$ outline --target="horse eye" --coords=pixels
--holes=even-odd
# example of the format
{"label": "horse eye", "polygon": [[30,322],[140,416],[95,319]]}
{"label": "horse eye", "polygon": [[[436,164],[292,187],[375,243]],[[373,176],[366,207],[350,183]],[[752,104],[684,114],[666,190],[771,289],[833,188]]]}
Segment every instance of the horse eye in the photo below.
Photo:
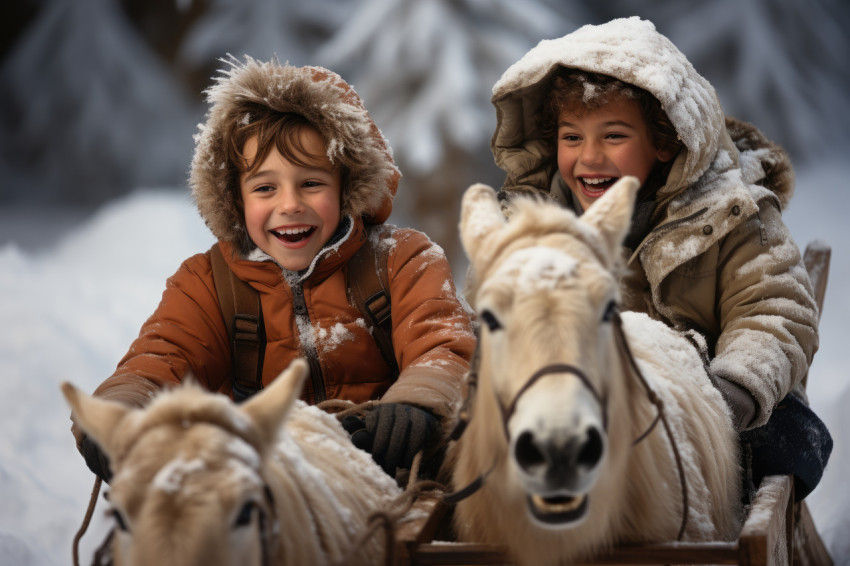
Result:
{"label": "horse eye", "polygon": [[495,331],[501,329],[502,325],[492,312],[488,310],[483,310],[480,315],[481,318],[485,324],[486,324],[490,331]]}
{"label": "horse eye", "polygon": [[256,504],[253,502],[246,502],[242,507],[238,515],[235,520],[234,527],[240,527],[245,526],[250,524],[254,509],[256,508]]}
{"label": "horse eye", "polygon": [[110,512],[114,519],[117,525],[120,530],[125,532],[129,532],[126,522],[122,513],[118,510],[113,508]]}
{"label": "horse eye", "polygon": [[617,310],[617,306],[616,302],[612,300],[607,304],[603,317],[603,322],[610,322],[613,318],[614,315]]}

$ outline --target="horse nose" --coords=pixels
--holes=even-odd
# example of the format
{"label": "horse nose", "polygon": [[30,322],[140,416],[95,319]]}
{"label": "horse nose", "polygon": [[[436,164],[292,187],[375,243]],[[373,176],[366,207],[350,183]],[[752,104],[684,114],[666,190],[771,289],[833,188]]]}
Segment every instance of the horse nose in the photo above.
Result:
{"label": "horse nose", "polygon": [[523,431],[516,441],[514,454],[517,464],[527,473],[531,474],[544,467],[546,476],[566,477],[571,476],[581,469],[589,470],[595,467],[602,457],[604,447],[602,434],[596,426],[588,426],[582,435],[572,435],[566,442],[554,440],[550,437],[542,438],[531,431]]}
{"label": "horse nose", "polygon": [[543,453],[535,441],[535,435],[529,431],[525,431],[518,437],[515,447],[515,460],[523,470],[529,473],[535,468],[545,463],[546,459]]}

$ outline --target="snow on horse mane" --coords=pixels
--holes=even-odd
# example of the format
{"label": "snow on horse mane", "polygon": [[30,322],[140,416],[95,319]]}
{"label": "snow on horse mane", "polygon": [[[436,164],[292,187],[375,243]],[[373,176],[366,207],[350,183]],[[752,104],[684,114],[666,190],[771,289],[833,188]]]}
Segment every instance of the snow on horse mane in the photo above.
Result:
{"label": "snow on horse mane", "polygon": [[[741,517],[737,439],[724,401],[710,382],[698,352],[686,338],[641,313],[617,313],[621,242],[627,230],[638,185],[635,178],[623,178],[579,218],[556,204],[523,198],[512,201],[509,221],[504,216],[492,188],[475,184],[464,194],[460,235],[472,267],[466,295],[481,320],[478,365],[468,427],[451,451],[453,489],[461,489],[483,476],[483,488],[457,505],[454,520],[459,540],[505,545],[519,564],[562,564],[584,559],[621,542],[674,541],[681,530],[683,540],[733,539],[739,530]],[[640,377],[662,400],[670,435],[662,425],[651,428],[657,412]],[[623,338],[640,373],[634,372],[619,336]],[[681,455],[684,491],[673,448]]]}
{"label": "snow on horse mane", "polygon": [[373,536],[356,552],[352,547],[366,529],[370,513],[388,507],[400,491],[394,480],[384,473],[368,453],[355,448],[334,416],[296,400],[309,370],[304,360],[296,360],[269,386],[238,407],[222,395],[213,394],[192,383],[161,393],[145,409],[135,409],[86,395],[67,383],[62,388],[80,426],[104,449],[113,471],[109,499],[117,524],[113,550],[116,564],[201,565],[228,565],[337,564],[346,559],[351,564],[380,564],[385,549],[382,535]]}

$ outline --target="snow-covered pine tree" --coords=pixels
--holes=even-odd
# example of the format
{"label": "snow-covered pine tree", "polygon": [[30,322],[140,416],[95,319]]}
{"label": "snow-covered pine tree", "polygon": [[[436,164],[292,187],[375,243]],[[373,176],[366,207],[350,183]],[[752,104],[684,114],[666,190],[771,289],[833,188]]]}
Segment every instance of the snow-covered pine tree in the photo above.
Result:
{"label": "snow-covered pine tree", "polygon": [[0,68],[0,172],[5,180],[0,186],[0,199],[6,202],[66,204],[96,203],[143,185],[182,185],[190,157],[194,117],[188,97],[175,86],[168,70],[156,59],[113,0],[50,0],[43,8]]}
{"label": "snow-covered pine tree", "polygon": [[495,127],[495,112],[490,104],[491,88],[504,71],[540,40],[559,36],[573,30],[585,18],[541,0],[364,0],[339,31],[317,54],[317,62],[341,73],[354,86],[392,146],[403,174],[401,196],[396,202],[394,218],[403,218],[398,223],[413,224],[426,232],[443,247],[459,271],[462,260],[456,233],[460,194],[471,183],[479,180],[499,185],[504,178],[493,162],[488,143]]}
{"label": "snow-covered pine tree", "polygon": [[[247,2],[240,0],[207,0],[204,13],[189,29],[180,48],[178,57],[181,63],[191,68],[206,68],[210,77],[221,65],[219,60],[230,54],[240,59],[245,55],[261,60],[268,60],[274,56],[282,63],[288,62],[298,66],[314,64],[313,55],[317,48],[331,36],[347,17],[355,5],[348,0],[311,0],[307,2],[296,0],[254,0]],[[194,0],[180,0],[186,5]]]}

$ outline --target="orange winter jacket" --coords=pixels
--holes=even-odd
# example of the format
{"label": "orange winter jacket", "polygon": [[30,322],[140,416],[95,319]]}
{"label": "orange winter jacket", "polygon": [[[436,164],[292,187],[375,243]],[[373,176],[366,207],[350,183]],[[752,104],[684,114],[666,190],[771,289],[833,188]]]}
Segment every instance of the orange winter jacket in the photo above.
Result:
{"label": "orange winter jacket", "polygon": [[[268,384],[297,356],[309,356],[318,361],[319,371],[312,371],[302,397],[310,402],[327,397],[361,402],[372,399],[413,404],[434,412],[446,427],[461,403],[461,384],[475,345],[470,311],[456,295],[448,261],[441,249],[420,232],[387,225],[400,176],[386,141],[352,88],[333,72],[317,67],[296,67],[246,58],[244,64],[234,59],[207,92],[211,108],[197,138],[189,181],[199,212],[215,236],[232,271],[260,293],[267,342],[263,362],[263,383]],[[306,118],[325,139],[329,160],[346,168],[341,197],[342,220],[336,233],[304,272],[286,272],[248,238],[238,182],[239,168],[226,156],[230,132],[249,121],[260,106],[278,113],[294,112]],[[209,252],[190,257],[168,281],[158,308],[148,320],[111,377],[98,386],[95,395],[137,406],[147,404],[151,394],[190,375],[210,390],[230,394],[231,347],[214,284]],[[348,261],[368,237],[376,248],[386,245],[388,278],[392,305],[392,340],[400,375],[395,380],[358,309],[350,303],[345,285]]]}
{"label": "orange winter jacket", "polygon": [[[336,398],[362,402],[370,399],[415,404],[445,418],[455,412],[461,399],[461,382],[475,345],[469,315],[456,296],[450,268],[441,249],[420,232],[383,225],[366,230],[361,222],[351,223],[340,245],[326,248],[312,273],[302,281],[289,281],[275,262],[239,258],[230,244],[221,243],[223,254],[233,272],[260,293],[267,341],[263,367],[263,384],[268,384],[295,358],[314,351],[322,371],[309,377],[302,398],[309,402],[316,401],[316,387],[322,388],[321,398]],[[227,331],[219,306],[208,252],[190,257],[168,281],[160,305],[147,321],[114,374],[96,390],[96,395],[135,405],[143,405],[151,393],[166,385],[175,384],[190,374],[208,389],[230,395],[231,350]],[[363,243],[369,232],[379,246],[389,246],[387,267],[392,305],[393,347],[401,373],[395,382],[360,311],[349,303],[344,279],[348,260]],[[296,313],[296,294],[303,295],[306,313]]]}

